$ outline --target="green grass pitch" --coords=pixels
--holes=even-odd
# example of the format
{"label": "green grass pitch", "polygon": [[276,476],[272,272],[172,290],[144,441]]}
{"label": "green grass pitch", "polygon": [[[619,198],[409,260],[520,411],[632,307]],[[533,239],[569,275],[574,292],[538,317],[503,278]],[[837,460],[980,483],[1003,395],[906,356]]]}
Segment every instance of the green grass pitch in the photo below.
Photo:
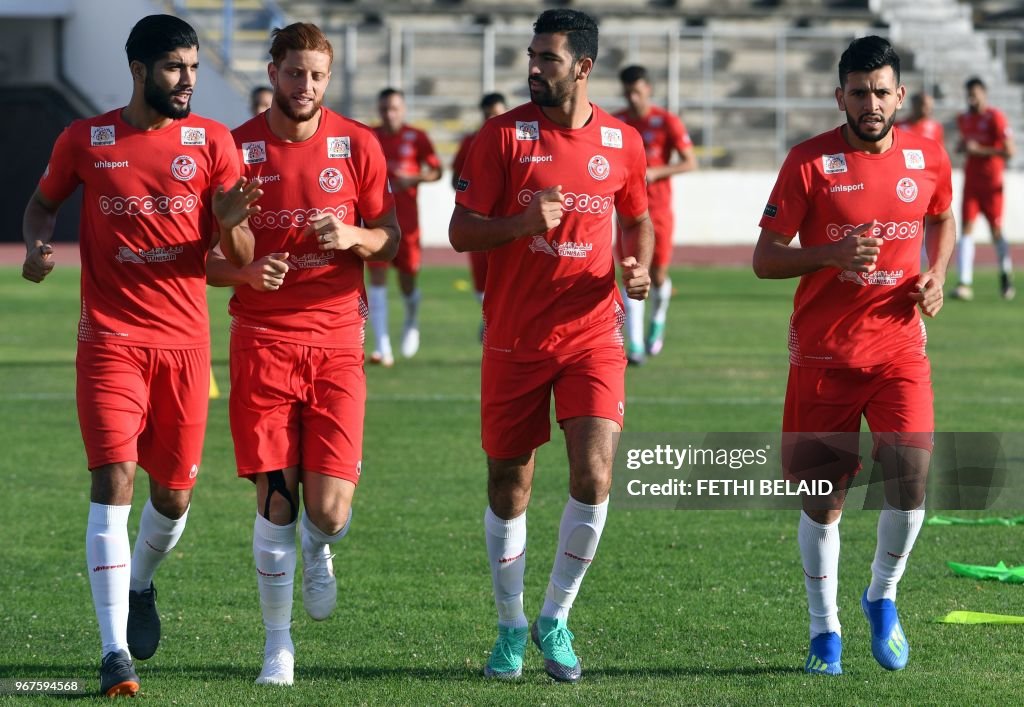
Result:
{"label": "green grass pitch", "polygon": [[[578,686],[554,685],[544,674],[539,652],[530,647],[520,683],[487,683],[479,676],[496,631],[481,520],[485,504],[485,473],[478,433],[478,313],[460,268],[434,268],[423,272],[423,344],[419,355],[388,370],[369,368],[363,478],[356,497],[352,533],[338,548],[339,608],[331,619],[317,624],[305,615],[297,586],[293,633],[297,649],[296,685],[290,690],[254,686],[261,663],[262,635],[251,549],[254,496],[251,485],[235,477],[225,398],[211,402],[205,455],[187,531],[157,575],[164,632],[158,655],[137,667],[148,704],[822,704],[1009,704],[1021,702],[1022,626],[949,626],[932,621],[954,608],[1024,615],[1024,588],[955,578],[944,561],[1024,563],[1024,528],[924,527],[901,588],[899,605],[913,652],[908,669],[891,675],[874,664],[858,599],[869,578],[876,513],[850,510],[843,519],[840,605],[845,637],[844,676],[834,679],[806,676],[807,621],[794,512],[654,512],[611,510],[603,541],[570,620],[585,673]],[[78,270],[59,267],[48,282],[36,286],[20,279],[18,268],[0,268],[3,334],[0,338],[0,501],[3,550],[0,559],[0,678],[86,678],[95,689],[100,650],[83,558],[89,485],[73,399]],[[664,354],[628,376],[628,430],[701,432],[778,430],[787,368],[786,328],[795,281],[758,282],[748,270],[678,270]],[[1019,431],[1024,387],[1024,340],[1020,304],[999,302],[993,273],[984,272],[973,303],[950,302],[929,328],[939,431]],[[532,506],[525,604],[532,618],[542,601],[568,482],[563,443],[558,435],[540,451]],[[211,290],[216,380],[227,394],[227,294]],[[129,532],[134,537],[146,485],[141,474]],[[400,302],[392,290],[392,324],[400,325]]]}

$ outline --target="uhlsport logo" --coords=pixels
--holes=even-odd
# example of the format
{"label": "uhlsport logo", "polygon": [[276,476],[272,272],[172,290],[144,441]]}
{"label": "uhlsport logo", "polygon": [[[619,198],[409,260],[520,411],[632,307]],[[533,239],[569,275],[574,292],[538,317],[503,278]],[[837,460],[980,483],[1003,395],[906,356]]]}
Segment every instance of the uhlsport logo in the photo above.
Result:
{"label": "uhlsport logo", "polygon": [[267,155],[265,141],[261,141],[243,142],[241,147],[244,164],[250,164],[263,163],[267,161]]}
{"label": "uhlsport logo", "polygon": [[610,165],[607,159],[601,155],[595,155],[588,161],[588,173],[596,180],[601,181],[606,180],[610,173]]}
{"label": "uhlsport logo", "polygon": [[349,136],[342,136],[338,137],[327,137],[327,157],[333,159],[345,159],[350,158],[351,153]]}
{"label": "uhlsport logo", "polygon": [[[921,227],[921,221],[912,221],[910,222],[881,222],[869,233],[864,235],[868,237],[879,238],[889,241],[914,239],[920,235]],[[829,224],[826,228],[826,234],[830,241],[839,241],[848,236],[860,226],[851,224]]]}
{"label": "uhlsport logo", "polygon": [[[607,212],[612,204],[612,197],[608,196],[604,197],[591,195],[583,193],[563,192],[562,210],[601,215]],[[541,191],[534,191],[525,188],[517,196],[518,203],[523,206],[528,205]]]}
{"label": "uhlsport logo", "polygon": [[195,176],[197,169],[196,163],[194,159],[187,155],[180,155],[171,162],[171,172],[174,177],[180,181],[189,181]]}
{"label": "uhlsport logo", "polygon": [[342,173],[337,168],[329,167],[323,170],[319,176],[319,184],[322,189],[329,193],[334,193],[340,190],[344,182]]}
{"label": "uhlsport logo", "polygon": [[107,125],[103,126],[91,126],[91,137],[90,144],[93,146],[106,146],[115,144],[115,130],[113,125]]}
{"label": "uhlsport logo", "polygon": [[896,192],[899,199],[906,203],[910,203],[916,200],[918,193],[918,188],[915,181],[907,176],[898,181],[896,188]]}

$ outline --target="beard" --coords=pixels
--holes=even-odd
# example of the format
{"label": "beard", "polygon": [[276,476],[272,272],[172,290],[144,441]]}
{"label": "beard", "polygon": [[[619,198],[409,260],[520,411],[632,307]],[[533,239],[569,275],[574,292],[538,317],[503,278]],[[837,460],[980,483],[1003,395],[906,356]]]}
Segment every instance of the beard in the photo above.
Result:
{"label": "beard", "polygon": [[851,131],[861,140],[867,142],[878,142],[884,139],[888,135],[894,124],[895,120],[895,113],[883,122],[882,128],[879,133],[875,134],[866,133],[861,130],[858,123],[851,114],[847,111],[847,124]]}
{"label": "beard", "polygon": [[294,109],[291,104],[288,97],[281,90],[275,90],[272,103],[277,106],[286,117],[293,121],[301,123],[313,119],[322,106],[322,99],[316,100],[305,112],[299,112]]}
{"label": "beard", "polygon": [[165,117],[172,119],[182,119],[189,116],[191,108],[190,101],[181,107],[172,103],[171,98],[174,92],[165,91],[160,88],[148,73],[144,83],[144,100],[150,107]]}
{"label": "beard", "polygon": [[549,82],[539,78],[528,82],[532,102],[541,107],[556,107],[561,106],[568,102],[572,95],[573,81],[568,77],[564,79]]}

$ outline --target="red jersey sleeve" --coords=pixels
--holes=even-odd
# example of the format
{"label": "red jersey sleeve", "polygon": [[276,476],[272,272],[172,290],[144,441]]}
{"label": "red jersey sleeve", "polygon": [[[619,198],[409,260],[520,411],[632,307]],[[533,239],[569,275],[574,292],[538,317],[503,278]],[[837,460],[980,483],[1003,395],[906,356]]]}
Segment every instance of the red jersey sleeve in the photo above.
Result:
{"label": "red jersey sleeve", "polygon": [[948,155],[943,148],[935,151],[939,163],[936,186],[926,212],[929,215],[937,215],[945,212],[950,208],[952,200],[951,164]]}
{"label": "red jersey sleeve", "polygon": [[62,202],[70,196],[81,182],[76,167],[70,126],[58,136],[54,145],[50,159],[38,185],[39,191],[49,200],[58,203]]}
{"label": "red jersey sleeve", "polygon": [[485,216],[492,216],[494,209],[502,200],[508,176],[506,163],[507,158],[502,155],[501,132],[486,123],[469,147],[456,191],[456,204]]}
{"label": "red jersey sleeve", "polygon": [[362,169],[363,173],[357,198],[357,209],[359,216],[364,222],[376,219],[394,207],[394,200],[388,180],[387,167],[387,162],[379,141],[371,137],[364,142],[363,148],[359,152],[363,159]]}
{"label": "red jersey sleeve", "polygon": [[[218,187],[222,186],[226,189],[230,188],[238,179],[240,175],[239,153],[235,146],[234,139],[226,127],[222,128],[211,134],[211,167],[208,199],[212,207],[212,201]],[[209,213],[211,231],[217,230],[218,226],[211,207]]]}
{"label": "red jersey sleeve", "polygon": [[669,145],[677,152],[681,154],[687,149],[693,146],[692,140],[683,122],[678,116],[670,112],[666,112],[666,126],[668,135]]}
{"label": "red jersey sleeve", "polygon": [[1005,147],[1007,138],[1012,134],[1008,121],[1004,113],[1000,111],[993,111],[993,135],[995,139],[997,147],[1001,148]]}
{"label": "red jersey sleeve", "polygon": [[429,138],[426,133],[418,130],[416,144],[417,160],[420,165],[425,164],[433,168],[440,168],[441,164],[439,159]]}
{"label": "red jersey sleeve", "polygon": [[452,171],[457,178],[460,175],[463,168],[471,145],[474,138],[474,134],[467,134],[462,140],[452,163]]}
{"label": "red jersey sleeve", "polygon": [[635,134],[635,141],[630,140],[628,145],[632,152],[632,157],[624,185],[615,195],[616,210],[619,215],[633,218],[639,216],[648,210],[647,186],[646,181],[647,161],[642,141],[634,129],[628,127],[624,130],[629,130]]}
{"label": "red jersey sleeve", "polygon": [[801,155],[791,151],[781,169],[759,224],[763,228],[776,232],[791,238],[796,235],[804,221],[808,208],[809,176],[809,166]]}

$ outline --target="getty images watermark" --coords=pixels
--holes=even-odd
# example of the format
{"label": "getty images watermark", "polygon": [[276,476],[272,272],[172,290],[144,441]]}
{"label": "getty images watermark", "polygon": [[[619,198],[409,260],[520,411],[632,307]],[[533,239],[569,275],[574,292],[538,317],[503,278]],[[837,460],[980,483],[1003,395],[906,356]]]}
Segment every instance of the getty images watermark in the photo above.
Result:
{"label": "getty images watermark", "polygon": [[[685,510],[800,509],[807,499],[829,508],[838,490],[847,487],[845,508],[881,508],[885,498],[885,475],[881,464],[874,457],[885,440],[866,433],[858,434],[794,436],[771,433],[626,433],[621,434],[614,467],[613,493],[617,507]],[[933,445],[926,504],[933,510],[1014,509],[1024,506],[1024,433],[940,433],[925,436]]]}

